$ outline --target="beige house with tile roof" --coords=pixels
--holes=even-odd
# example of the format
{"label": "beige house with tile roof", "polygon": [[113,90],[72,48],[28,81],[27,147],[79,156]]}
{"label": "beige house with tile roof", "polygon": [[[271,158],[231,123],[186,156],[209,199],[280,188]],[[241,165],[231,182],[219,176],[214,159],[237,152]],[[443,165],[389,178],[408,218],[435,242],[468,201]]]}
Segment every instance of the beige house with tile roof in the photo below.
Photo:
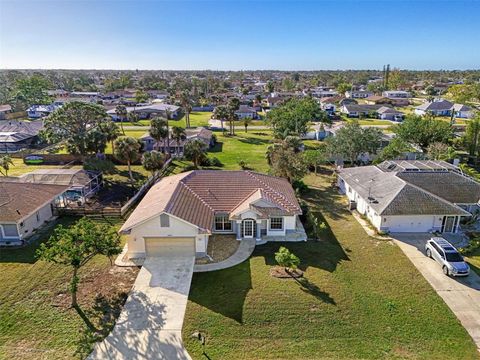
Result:
{"label": "beige house with tile roof", "polygon": [[298,216],[302,213],[293,189],[287,180],[249,171],[196,170],[166,177],[152,187],[119,231],[128,235],[128,258],[136,258],[174,254],[195,254],[198,258],[206,255],[209,237],[213,234],[232,234],[240,241],[246,238],[253,238],[259,243],[270,241],[306,241],[306,235]]}

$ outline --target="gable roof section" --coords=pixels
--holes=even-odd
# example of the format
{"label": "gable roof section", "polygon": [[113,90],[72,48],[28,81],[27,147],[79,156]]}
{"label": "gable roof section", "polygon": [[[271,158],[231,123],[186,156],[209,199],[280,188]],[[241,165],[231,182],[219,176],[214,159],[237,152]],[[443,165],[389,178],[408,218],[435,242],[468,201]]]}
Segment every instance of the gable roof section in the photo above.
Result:
{"label": "gable roof section", "polygon": [[163,212],[167,212],[196,226],[205,231],[210,231],[215,213],[230,213],[235,209],[243,206],[246,200],[255,196],[266,200],[289,214],[300,214],[301,210],[292,187],[286,179],[246,171],[197,170],[164,178],[152,187],[122,227],[120,231],[125,231]]}
{"label": "gable roof section", "polygon": [[15,222],[29,215],[41,206],[50,201],[67,190],[67,186],[24,183],[4,181],[6,182],[0,182],[0,221],[4,221]]}

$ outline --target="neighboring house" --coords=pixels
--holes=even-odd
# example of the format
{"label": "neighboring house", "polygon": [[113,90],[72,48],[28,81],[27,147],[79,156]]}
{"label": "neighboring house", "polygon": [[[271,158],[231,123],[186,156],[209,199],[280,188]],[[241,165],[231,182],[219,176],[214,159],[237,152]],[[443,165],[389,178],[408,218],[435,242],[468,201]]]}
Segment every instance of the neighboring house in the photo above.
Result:
{"label": "neighboring house", "polygon": [[37,229],[54,218],[53,208],[56,202],[66,190],[67,186],[38,184],[25,184],[12,181],[6,180],[0,180],[0,246],[15,246],[22,245],[27,237],[31,235]]}
{"label": "neighboring house", "polygon": [[384,106],[380,107],[376,112],[379,118],[385,120],[395,121],[399,122],[404,120],[405,116],[404,113],[392,108]]}
{"label": "neighboring house", "polygon": [[[201,127],[190,129],[185,129],[186,134],[186,138],[177,143],[177,141],[171,138],[169,143],[170,147],[170,154],[173,156],[183,156],[184,152],[184,148],[187,143],[193,140],[198,139],[204,142],[208,149],[214,146],[214,139],[212,131],[208,129]],[[143,143],[143,150],[148,151],[156,150],[164,152],[164,147],[167,147],[167,139],[162,140],[158,145],[158,150],[157,147],[156,140],[151,137],[149,133],[147,133],[140,137],[140,139]]]}
{"label": "neighboring house", "polygon": [[321,98],[334,97],[338,96],[338,92],[331,90],[326,90],[318,89],[320,90],[316,90],[312,91],[312,96],[314,97]]}
{"label": "neighboring house", "polygon": [[393,100],[383,96],[382,96],[373,95],[366,98],[365,99],[365,103],[371,105],[376,105],[381,104],[379,105],[391,104],[389,105],[393,104]]}
{"label": "neighboring house", "polygon": [[382,96],[393,99],[399,98],[406,99],[411,98],[411,93],[406,91],[401,91],[397,90],[399,91],[384,91],[382,92]]}
{"label": "neighboring house", "polygon": [[16,152],[29,147],[38,141],[38,135],[41,129],[43,129],[43,120],[35,121],[26,121],[8,120],[6,121],[0,121],[0,153],[9,153]]}
{"label": "neighboring house", "polygon": [[27,109],[27,116],[31,119],[38,119],[47,116],[57,109],[59,106],[52,104],[48,105],[33,105]]}
{"label": "neighboring house", "polygon": [[382,106],[383,105],[373,105],[353,104],[343,104],[340,111],[345,114],[349,117],[355,118],[362,117],[366,117],[372,114],[372,113],[376,113]]}
{"label": "neighboring house", "polygon": [[420,115],[431,114],[437,116],[452,116],[452,112],[455,117],[462,118],[469,118],[473,117],[473,109],[465,105],[461,104],[455,104],[449,101],[442,99],[437,99],[431,102],[426,102],[415,108],[415,114]]}
{"label": "neighboring house", "polygon": [[345,93],[345,97],[348,98],[355,98],[353,99],[359,98],[363,99],[373,95],[373,92],[368,91],[364,90],[352,90],[350,91],[346,91]]}
{"label": "neighboring house", "polygon": [[[169,114],[169,119],[177,119],[180,113],[181,108],[179,106],[161,103],[152,104],[143,106],[130,107],[126,107],[127,113],[136,113],[140,119],[146,119],[151,117],[155,115],[159,115],[165,117]],[[115,121],[120,121],[116,113],[116,109],[113,108],[107,111],[107,113]]]}
{"label": "neighboring house", "polygon": [[258,119],[258,115],[256,109],[252,107],[250,107],[246,105],[240,105],[238,110],[235,111],[235,113],[239,120],[240,119],[246,119],[244,118],[253,119]]}
{"label": "neighboring house", "polygon": [[258,244],[268,241],[306,241],[305,231],[298,217],[302,212],[292,187],[285,179],[247,171],[195,170],[164,178],[151,188],[124,224],[120,230],[121,234],[128,234],[128,258],[138,258],[182,253],[202,257],[206,255],[209,238],[212,234],[234,234],[237,240],[248,239],[255,239]]}
{"label": "neighboring house", "polygon": [[0,120],[5,120],[7,114],[12,112],[12,107],[10,105],[6,104],[2,105],[0,105]]}
{"label": "neighboring house", "polygon": [[43,184],[60,185],[66,188],[63,198],[59,202],[58,206],[67,206],[77,204],[82,204],[89,198],[99,191],[103,182],[102,173],[100,172],[78,169],[38,169],[17,178],[17,182],[25,184]]}
{"label": "neighboring house", "polygon": [[340,169],[338,176],[338,185],[342,193],[346,194],[350,202],[350,208],[356,208],[358,212],[366,217],[377,230],[387,232],[429,232],[436,231],[448,233],[453,233],[457,232],[461,219],[465,217],[470,217],[472,212],[477,211],[480,198],[480,184],[471,178],[465,175],[455,166],[443,161],[386,161],[376,166],[369,166]]}
{"label": "neighboring house", "polygon": [[269,96],[271,97],[267,97],[266,102],[266,106],[271,109],[275,108],[281,105],[284,101],[285,100],[279,97],[273,97]]}

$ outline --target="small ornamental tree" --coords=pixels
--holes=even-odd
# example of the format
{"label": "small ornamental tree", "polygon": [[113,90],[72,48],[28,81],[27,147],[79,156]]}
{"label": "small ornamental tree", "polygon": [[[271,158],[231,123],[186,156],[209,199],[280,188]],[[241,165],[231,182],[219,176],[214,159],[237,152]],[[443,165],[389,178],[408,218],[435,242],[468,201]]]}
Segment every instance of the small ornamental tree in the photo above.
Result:
{"label": "small ornamental tree", "polygon": [[[8,155],[3,155],[5,156],[0,156],[0,174],[5,175],[3,176],[8,176],[8,172],[10,168],[11,165],[14,165],[12,158]],[[3,172],[2,170],[3,168]]]}
{"label": "small ornamental tree", "polygon": [[127,163],[130,181],[133,187],[134,180],[131,168],[131,164],[137,160],[140,156],[140,151],[142,146],[141,141],[132,137],[121,137],[114,142],[115,146],[115,157],[124,162]]}
{"label": "small ornamental tree", "polygon": [[103,255],[111,258],[121,252],[120,238],[115,229],[109,225],[96,223],[86,218],[82,218],[69,228],[62,225],[57,226],[53,234],[46,243],[43,243],[37,251],[37,256],[42,260],[58,264],[69,266],[72,268],[72,276],[69,287],[72,297],[72,307],[78,307],[77,298],[78,285],[80,280],[77,272],[92,259],[97,255]]}
{"label": "small ornamental tree", "polygon": [[283,247],[280,247],[278,252],[275,253],[275,259],[279,265],[285,269],[286,271],[298,269],[297,268],[300,263],[300,259],[286,248],[282,246]]}
{"label": "small ornamental tree", "polygon": [[185,145],[184,154],[187,160],[188,160],[192,161],[195,168],[198,168],[198,165],[207,157],[206,154],[207,147],[204,142],[198,139],[197,139],[190,141]]}
{"label": "small ornamental tree", "polygon": [[144,153],[142,157],[142,164],[145,169],[145,170],[149,171],[153,174],[157,171],[162,169],[165,163],[165,156],[161,152],[153,150],[154,151]]}

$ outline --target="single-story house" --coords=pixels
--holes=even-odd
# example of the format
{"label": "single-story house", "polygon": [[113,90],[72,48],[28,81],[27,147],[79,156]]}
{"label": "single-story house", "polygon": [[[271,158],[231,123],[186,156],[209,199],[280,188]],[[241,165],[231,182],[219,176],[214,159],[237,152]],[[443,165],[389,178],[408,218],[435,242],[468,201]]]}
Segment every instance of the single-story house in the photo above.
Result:
{"label": "single-story house", "polygon": [[6,119],[6,116],[7,114],[12,112],[12,107],[10,105],[6,104],[2,105],[0,105],[0,120],[2,120]]}
{"label": "single-story house", "polygon": [[351,90],[345,92],[345,97],[348,98],[359,98],[363,99],[373,95],[373,92],[368,91],[364,90]]}
{"label": "single-story house", "polygon": [[[126,107],[127,113],[136,113],[140,119],[146,119],[156,114],[162,116],[167,117],[168,112],[168,119],[177,119],[180,113],[181,108],[179,106],[162,103],[157,103],[143,106],[130,106]],[[116,109],[113,108],[107,111],[107,113],[115,121],[120,121],[120,120],[116,113]]]}
{"label": "single-story house", "polygon": [[[175,157],[176,156],[183,156],[184,150],[184,146],[189,142],[193,140],[198,139],[204,142],[208,149],[215,145],[212,131],[203,127],[199,127],[197,128],[189,129],[185,129],[186,135],[185,139],[181,139],[179,143],[175,140],[170,137],[170,154]],[[140,137],[140,139],[143,143],[143,150],[148,151],[157,150],[163,152],[165,146],[166,148],[168,144],[167,139],[162,140],[158,145],[158,150],[157,147],[156,140],[151,137],[149,133],[147,133]]]}
{"label": "single-story house", "polygon": [[32,119],[38,119],[49,115],[59,107],[59,106],[52,104],[48,105],[34,105],[30,106],[27,110],[27,116]]}
{"label": "single-story house", "polygon": [[380,107],[376,112],[379,118],[385,120],[395,121],[399,122],[404,120],[405,114],[393,108],[385,106]]}
{"label": "single-story house", "polygon": [[247,118],[250,119],[258,119],[258,116],[257,111],[255,108],[245,105],[240,105],[238,110],[235,111],[235,113],[238,118],[239,119],[243,119]]}
{"label": "single-story house", "polygon": [[454,233],[458,231],[460,220],[465,217],[470,217],[472,213],[478,210],[480,197],[480,184],[471,178],[465,175],[455,166],[443,161],[400,161],[386,161],[376,166],[370,166],[346,168],[339,171],[337,184],[341,192],[347,195],[351,210],[355,208],[358,212],[366,217],[377,230],[387,232],[435,232]]}
{"label": "single-story house", "polygon": [[202,257],[206,255],[209,238],[212,234],[228,234],[235,235],[237,240],[248,239],[255,239],[258,244],[272,240],[279,241],[306,241],[305,230],[298,217],[302,212],[292,187],[285,179],[248,171],[195,170],[163,178],[151,188],[121,228],[120,233],[128,235],[128,246],[127,257],[132,258],[142,258],[148,256],[183,254]]}
{"label": "single-story house", "polygon": [[368,116],[373,113],[375,113],[382,107],[384,106],[380,105],[374,105],[354,104],[344,104],[343,106],[342,104],[340,111],[345,114],[349,117],[355,118]]}
{"label": "single-story house", "polygon": [[15,246],[22,245],[27,237],[31,235],[37,229],[54,218],[53,208],[57,200],[66,190],[67,186],[28,183],[26,184],[14,181],[2,180],[0,183],[0,246]]}
{"label": "single-story house", "polygon": [[38,134],[43,128],[43,120],[35,121],[29,121],[7,120],[5,121],[0,121],[0,153],[9,153],[16,152],[29,147],[38,141]]}
{"label": "single-story house", "polygon": [[462,104],[455,104],[447,100],[441,99],[436,99],[431,102],[426,102],[420,105],[415,108],[415,114],[419,115],[432,114],[436,116],[452,116],[452,112],[455,117],[462,118],[469,118],[473,117],[473,112],[472,108]]}
{"label": "single-story house", "polygon": [[391,104],[393,103],[392,99],[382,96],[373,95],[366,98],[365,99],[365,103],[369,105],[375,105],[379,104],[383,105],[387,104]]}
{"label": "single-story house", "polygon": [[411,98],[411,93],[406,91],[402,91],[398,90],[394,91],[390,90],[391,91],[384,91],[382,92],[382,96],[389,98],[402,98],[406,99],[407,98]]}

